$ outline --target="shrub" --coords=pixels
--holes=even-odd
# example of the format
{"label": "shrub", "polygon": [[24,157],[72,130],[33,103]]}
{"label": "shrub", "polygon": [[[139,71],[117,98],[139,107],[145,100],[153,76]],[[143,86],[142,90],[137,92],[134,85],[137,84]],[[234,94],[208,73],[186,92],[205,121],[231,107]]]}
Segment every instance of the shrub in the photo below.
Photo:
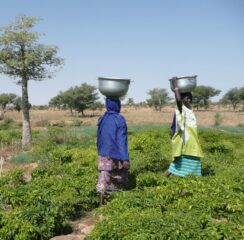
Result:
{"label": "shrub", "polygon": [[215,128],[216,127],[220,126],[223,119],[223,118],[219,112],[217,112],[214,116],[215,121],[214,124]]}
{"label": "shrub", "polygon": [[1,205],[10,206],[8,211],[0,211],[0,239],[49,239],[56,234],[63,231],[61,229],[72,229],[67,226],[67,220],[74,219],[83,212],[94,209],[98,204],[98,199],[96,189],[97,174],[95,166],[96,160],[92,157],[96,155],[93,149],[72,149],[72,151],[60,149],[53,154],[56,158],[47,165],[41,165],[32,172],[32,181],[26,184],[23,180],[23,172],[10,172],[0,179],[0,194],[2,201]]}
{"label": "shrub", "polygon": [[[129,142],[129,148],[131,163],[131,173],[137,174],[142,172],[151,171],[160,171],[167,166],[170,160],[170,145],[169,140],[164,141],[163,133],[152,131],[148,131],[146,132],[137,134],[130,137]],[[168,139],[168,136],[165,138]]]}
{"label": "shrub", "polygon": [[18,140],[21,139],[21,132],[18,130],[4,130],[0,131],[0,142],[2,142],[2,143],[7,145],[11,144],[14,140]]}
{"label": "shrub", "polygon": [[36,162],[42,159],[42,155],[38,154],[34,152],[22,152],[14,156],[11,160],[13,163],[21,164],[26,163],[31,163]]}

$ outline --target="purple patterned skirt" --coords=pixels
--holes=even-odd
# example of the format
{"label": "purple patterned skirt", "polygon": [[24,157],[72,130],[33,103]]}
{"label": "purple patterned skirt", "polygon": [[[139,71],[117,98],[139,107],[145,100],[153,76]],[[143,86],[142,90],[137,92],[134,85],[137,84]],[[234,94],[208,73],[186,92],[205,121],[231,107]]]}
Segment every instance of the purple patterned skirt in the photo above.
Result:
{"label": "purple patterned skirt", "polygon": [[96,187],[98,192],[103,194],[107,194],[115,191],[124,190],[128,187],[128,169],[124,169],[123,166],[122,161],[120,161],[115,159],[107,158],[109,157],[98,156],[98,183]]}

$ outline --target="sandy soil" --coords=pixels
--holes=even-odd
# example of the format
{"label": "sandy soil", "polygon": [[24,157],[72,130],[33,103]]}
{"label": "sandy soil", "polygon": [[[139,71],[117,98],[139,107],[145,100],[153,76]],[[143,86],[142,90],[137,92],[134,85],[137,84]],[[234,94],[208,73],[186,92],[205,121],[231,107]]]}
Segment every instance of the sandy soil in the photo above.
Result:
{"label": "sandy soil", "polygon": [[[30,111],[32,126],[36,128],[36,129],[41,128],[48,124],[52,124],[53,125],[61,123],[70,124],[79,124],[85,126],[95,126],[97,122],[99,116],[101,116],[105,110],[97,111],[85,111],[86,116],[82,117],[81,114],[75,113],[72,116],[69,111],[57,110],[49,109],[51,110],[32,110]],[[153,124],[157,125],[164,124],[170,124],[172,120],[172,117],[174,109],[173,107],[166,107],[161,110],[163,111],[156,111],[153,109],[147,108],[122,107],[121,114],[125,116],[128,125],[134,125]],[[221,120],[221,126],[237,126],[244,125],[244,112],[239,109],[237,111],[233,111],[229,108],[224,108],[212,107],[206,111],[195,111],[197,118],[199,126],[214,126],[216,119],[216,114],[219,113]],[[10,111],[6,113],[6,117],[12,118],[16,121],[21,123],[21,114],[14,111]]]}

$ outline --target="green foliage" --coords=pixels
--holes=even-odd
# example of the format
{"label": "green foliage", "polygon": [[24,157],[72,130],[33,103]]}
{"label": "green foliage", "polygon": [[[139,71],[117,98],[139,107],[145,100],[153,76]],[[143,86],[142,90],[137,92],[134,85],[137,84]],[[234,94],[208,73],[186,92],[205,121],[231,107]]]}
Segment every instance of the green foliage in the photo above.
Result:
{"label": "green foliage", "polygon": [[244,87],[241,87],[239,91],[240,91],[240,97],[243,103],[244,103]]}
{"label": "green foliage", "polygon": [[34,239],[49,239],[54,235],[61,231],[67,224],[67,220],[75,218],[83,212],[88,211],[97,207],[98,203],[96,188],[96,175],[97,177],[96,166],[97,154],[95,149],[78,149],[66,150],[62,148],[53,153],[54,159],[48,164],[40,166],[32,172],[32,181],[28,183],[23,182],[23,172],[10,172],[0,179],[0,197],[2,206],[8,206],[9,211],[4,211],[0,209],[0,239]]}
{"label": "green foliage", "polygon": [[[95,230],[91,234],[89,239],[240,239],[244,236],[241,227],[243,220],[242,213],[244,209],[243,205],[244,195],[236,191],[236,184],[232,184],[228,181],[224,181],[223,177],[215,178],[190,178],[180,179],[176,178],[160,180],[157,182],[156,186],[148,187],[148,182],[139,189],[130,192],[118,193],[113,196],[112,201],[98,211],[104,215],[104,220],[96,224]],[[147,175],[144,176],[148,179]]]}
{"label": "green foliage", "polygon": [[[116,193],[110,196],[110,202],[102,208],[98,209],[98,213],[102,214],[104,219],[96,224],[95,228],[90,235],[88,239],[198,239],[242,239],[244,235],[243,227],[244,221],[243,213],[244,209],[244,188],[243,173],[244,145],[244,136],[226,133],[216,130],[206,131],[200,132],[200,140],[206,157],[202,159],[205,177],[193,177],[181,178],[172,176],[167,179],[162,172],[148,171],[141,171],[136,177],[136,185],[134,190],[125,192]],[[142,143],[139,144],[139,138],[133,145],[133,152],[137,148],[143,151],[145,145],[143,135],[136,134],[130,138],[136,137],[130,141],[135,141],[138,135],[142,136]],[[167,150],[169,146],[163,142],[163,152]],[[152,141],[157,140],[156,134],[150,136]]]}
{"label": "green foliage", "polygon": [[5,117],[2,123],[0,123],[0,130],[7,130],[13,127],[14,127],[14,120],[10,118],[6,117],[6,119]]}
{"label": "green foliage", "polygon": [[58,51],[57,47],[45,46],[41,44],[37,44],[38,37],[42,34],[36,32],[32,32],[31,29],[37,24],[40,19],[33,17],[28,17],[24,15],[20,15],[16,17],[16,21],[12,23],[5,27],[1,27],[0,44],[0,72],[6,74],[11,77],[16,78],[22,79],[23,76],[26,76],[24,80],[42,80],[51,77],[51,72],[47,68],[58,66],[63,63],[63,59],[55,57]]}
{"label": "green foliage", "polygon": [[133,98],[129,97],[127,100],[126,105],[133,106],[135,103]]}
{"label": "green foliage", "polygon": [[[11,78],[15,79],[20,86],[21,84],[22,90],[21,105],[23,109],[23,118],[26,123],[26,128],[23,128],[22,144],[24,148],[29,148],[31,141],[31,133],[29,112],[30,106],[28,98],[28,80],[35,80],[40,81],[46,79],[51,78],[55,69],[63,64],[63,59],[56,56],[58,52],[58,48],[55,46],[47,46],[37,43],[40,33],[31,31],[40,19],[33,17],[28,17],[25,15],[17,15],[15,22],[11,23],[4,27],[0,27],[0,73],[4,74]],[[18,111],[20,110],[20,98],[14,102]]]}
{"label": "green foliage", "polygon": [[4,110],[8,108],[6,107],[14,106],[14,108],[17,108],[18,106],[18,104],[20,97],[19,97],[15,94],[11,93],[9,94],[3,93],[1,94],[0,95],[0,106],[2,110]]}
{"label": "green foliage", "polygon": [[155,110],[160,110],[161,112],[162,107],[171,100],[168,93],[165,89],[161,89],[155,88],[156,89],[149,90],[148,94],[150,97],[151,98],[147,100],[148,105],[155,108]]}
{"label": "green foliage", "polygon": [[204,107],[206,110],[209,107],[210,99],[215,96],[217,96],[219,95],[221,91],[208,86],[199,86],[195,88],[192,93],[193,95],[193,104],[198,110],[200,107]]}
{"label": "green foliage", "polygon": [[62,92],[61,92],[55,97],[50,100],[49,105],[54,107],[63,108],[68,108],[72,111],[74,109],[83,114],[84,114],[84,110],[90,108],[95,109],[101,107],[101,105],[97,102],[96,101],[98,98],[96,90],[96,87],[84,83],[79,86],[72,87],[67,90],[68,91]]}
{"label": "green foliage", "polygon": [[[130,136],[129,141],[130,156],[131,164],[131,173],[136,174],[147,171],[160,171],[167,166],[170,160],[170,145],[169,141],[163,140],[169,138],[168,132],[167,134],[165,130],[163,131],[161,128],[161,132],[149,131]],[[164,147],[168,145],[168,149]]]}
{"label": "green foliage", "polygon": [[220,113],[218,111],[214,116],[215,121],[214,126],[216,127],[220,126],[223,119]]}
{"label": "green foliage", "polygon": [[28,151],[27,152],[23,152],[16,155],[11,159],[11,162],[19,164],[28,163],[38,162],[38,161],[42,159],[42,155],[40,155],[34,152]]}
{"label": "green foliage", "polygon": [[235,110],[238,104],[242,102],[242,90],[238,88],[233,88],[231,89],[226,93],[225,94],[220,100],[220,103],[225,105],[227,104],[231,104],[233,108],[233,110]]}
{"label": "green foliage", "polygon": [[[109,196],[109,202],[103,207],[96,210],[103,215],[103,220],[98,222],[88,239],[190,239],[242,239],[244,235],[243,227],[244,223],[243,211],[244,193],[243,167],[244,151],[244,135],[227,133],[219,130],[203,130],[198,134],[205,156],[202,160],[204,177],[194,177],[180,178],[172,176],[166,179],[163,170],[167,168],[171,160],[171,147],[168,128],[158,128],[154,129],[131,128],[129,137],[131,190],[127,191],[114,193]],[[72,229],[66,224],[70,220],[74,220],[84,212],[95,209],[98,205],[98,198],[95,186],[97,182],[97,154],[95,143],[94,128],[87,130],[81,127],[76,129],[82,136],[81,140],[87,141],[86,136],[92,139],[93,143],[80,145],[73,145],[61,144],[56,140],[60,132],[59,128],[50,129],[45,139],[48,143],[40,152],[48,151],[47,160],[32,171],[32,180],[28,183],[24,181],[22,169],[5,173],[0,179],[0,239],[21,239],[46,240],[61,232],[69,233]]]}
{"label": "green foliage", "polygon": [[11,118],[5,118],[3,124],[9,126],[15,121]]}
{"label": "green foliage", "polygon": [[13,140],[20,140],[21,138],[21,132],[18,130],[1,130],[0,133],[0,142],[2,142],[2,143],[7,145],[11,144]]}

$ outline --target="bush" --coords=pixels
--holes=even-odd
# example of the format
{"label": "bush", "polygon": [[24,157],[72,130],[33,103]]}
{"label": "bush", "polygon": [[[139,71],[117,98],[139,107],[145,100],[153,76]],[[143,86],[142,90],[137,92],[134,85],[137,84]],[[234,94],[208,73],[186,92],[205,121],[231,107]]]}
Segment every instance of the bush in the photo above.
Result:
{"label": "bush", "polygon": [[220,113],[217,112],[214,116],[215,121],[214,124],[215,128],[216,127],[220,126],[223,119],[223,118]]}
{"label": "bush", "polygon": [[130,136],[129,142],[129,146],[131,165],[131,173],[136,174],[143,172],[150,171],[161,171],[168,166],[171,158],[170,153],[171,148],[168,137],[168,135],[164,141],[165,138],[162,133],[153,131],[149,131],[145,132]]}
{"label": "bush", "polygon": [[20,140],[22,135],[21,136],[21,132],[18,130],[3,130],[1,131],[0,132],[0,142],[4,143],[2,144],[10,145],[13,141],[18,140]]}
{"label": "bush", "polygon": [[21,164],[26,163],[31,163],[36,162],[42,159],[42,155],[40,155],[34,152],[22,152],[14,156],[11,160],[13,163]]}
{"label": "bush", "polygon": [[98,199],[96,189],[97,174],[96,167],[97,155],[95,149],[75,149],[69,150],[61,148],[53,153],[54,159],[49,164],[41,165],[32,172],[32,181],[28,183],[23,182],[23,171],[9,172],[0,179],[0,196],[1,202],[0,206],[8,206],[9,211],[0,210],[0,239],[49,239],[54,235],[61,231],[65,228],[72,229],[66,225],[67,220],[75,218],[83,212],[91,210],[98,206]]}
{"label": "bush", "polygon": [[[103,214],[103,220],[97,223],[88,239],[206,239],[243,239],[244,184],[243,175],[244,141],[244,134],[230,134],[216,130],[201,131],[199,135],[205,156],[202,160],[205,177],[190,176],[186,178],[171,177],[166,179],[161,169],[167,167],[171,159],[171,151],[169,135],[166,129],[145,131],[139,133],[131,132],[129,136],[129,147],[131,159],[130,179],[133,186],[129,191],[117,192],[109,195],[109,201],[104,207],[97,209],[98,214]],[[7,172],[0,179],[0,239],[15,239],[46,240],[61,232],[68,233],[71,229],[67,222],[81,216],[84,211],[90,211],[98,207],[98,198],[96,190],[97,176],[97,155],[94,136],[85,136],[94,141],[89,146],[85,143],[78,145],[57,144],[58,128],[49,135],[45,148],[34,149],[33,153],[45,153],[48,148],[47,160],[31,172],[32,180],[26,184],[23,178],[23,170],[18,170]],[[83,144],[87,147],[80,147]]]}
{"label": "bush", "polygon": [[[103,215],[103,220],[97,223],[94,229],[88,239],[203,239],[242,239],[244,236],[244,232],[242,227],[244,223],[243,213],[244,209],[244,182],[242,177],[244,152],[244,136],[215,131],[200,131],[200,140],[206,157],[202,159],[203,165],[204,175],[209,177],[196,177],[190,176],[186,178],[180,178],[172,176],[168,179],[160,172],[150,171],[150,164],[142,169],[141,173],[137,173],[136,182],[136,189],[131,191],[115,193],[110,196],[110,202],[102,208],[98,209],[98,213]],[[136,157],[135,151],[144,151],[147,147],[147,140],[150,139],[154,147],[154,141],[157,141],[157,133],[151,134],[139,135],[135,134],[135,139],[132,139],[133,153]],[[162,150],[169,146],[168,143],[164,143]],[[156,143],[157,147],[161,146]]]}

